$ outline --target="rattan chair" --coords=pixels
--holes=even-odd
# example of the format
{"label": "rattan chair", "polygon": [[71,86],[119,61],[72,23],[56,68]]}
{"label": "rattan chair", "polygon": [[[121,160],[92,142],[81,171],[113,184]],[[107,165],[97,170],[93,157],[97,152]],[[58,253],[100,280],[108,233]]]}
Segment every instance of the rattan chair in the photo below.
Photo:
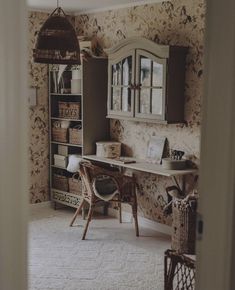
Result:
{"label": "rattan chair", "polygon": [[[136,183],[133,177],[126,176],[119,172],[112,171],[101,167],[91,163],[87,161],[82,161],[80,164],[80,175],[83,182],[84,187],[83,192],[83,198],[79,207],[76,211],[69,226],[72,226],[77,216],[79,215],[80,211],[83,207],[85,202],[89,203],[89,208],[87,220],[83,233],[82,240],[85,239],[88,227],[93,215],[94,209],[97,203],[105,201],[108,202],[117,202],[119,206],[119,221],[122,222],[121,217],[121,202],[130,204],[132,208],[132,212],[135,224],[136,236],[139,236],[138,220],[137,215],[137,206],[136,187]],[[104,185],[102,191],[102,184],[106,184]]]}

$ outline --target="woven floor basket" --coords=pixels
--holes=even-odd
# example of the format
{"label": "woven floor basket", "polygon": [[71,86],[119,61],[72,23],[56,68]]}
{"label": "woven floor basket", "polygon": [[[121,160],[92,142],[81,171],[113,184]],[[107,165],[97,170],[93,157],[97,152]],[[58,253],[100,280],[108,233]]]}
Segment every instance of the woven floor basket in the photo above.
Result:
{"label": "woven floor basket", "polygon": [[196,199],[193,203],[191,202],[186,202],[183,200],[175,200],[172,207],[173,215],[173,220],[172,228],[173,230],[171,247],[172,245],[172,250],[174,250],[178,253],[191,254],[191,255],[195,254],[196,229]]}

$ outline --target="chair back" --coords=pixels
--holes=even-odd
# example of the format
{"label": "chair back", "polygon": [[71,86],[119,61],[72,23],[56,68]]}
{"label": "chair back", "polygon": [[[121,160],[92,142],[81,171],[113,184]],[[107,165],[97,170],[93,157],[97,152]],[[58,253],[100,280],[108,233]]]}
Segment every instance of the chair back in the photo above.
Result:
{"label": "chair back", "polygon": [[119,172],[114,172],[98,166],[93,164],[88,161],[81,161],[80,164],[80,175],[85,187],[84,194],[85,198],[90,199],[95,197],[104,201],[110,201],[116,194],[120,192],[119,181],[118,179],[120,174]]}

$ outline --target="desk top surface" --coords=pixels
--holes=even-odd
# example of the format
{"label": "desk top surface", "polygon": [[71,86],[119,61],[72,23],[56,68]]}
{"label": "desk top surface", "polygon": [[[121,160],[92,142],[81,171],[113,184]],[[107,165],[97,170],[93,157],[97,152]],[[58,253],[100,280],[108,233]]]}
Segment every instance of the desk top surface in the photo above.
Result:
{"label": "desk top surface", "polygon": [[165,176],[169,177],[174,176],[193,174],[199,173],[197,169],[174,170],[168,170],[163,168],[162,165],[154,164],[144,161],[146,160],[141,160],[135,159],[136,163],[124,163],[121,161],[109,158],[99,157],[95,155],[86,155],[82,157],[84,158],[93,161],[101,162],[106,164],[115,165],[130,169],[144,172],[149,173]]}

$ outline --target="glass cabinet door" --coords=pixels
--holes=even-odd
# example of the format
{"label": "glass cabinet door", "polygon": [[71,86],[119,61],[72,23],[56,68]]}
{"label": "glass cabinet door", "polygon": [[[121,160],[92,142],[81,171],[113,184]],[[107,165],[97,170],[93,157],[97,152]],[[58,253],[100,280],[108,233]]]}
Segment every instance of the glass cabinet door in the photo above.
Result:
{"label": "glass cabinet door", "polygon": [[134,83],[134,51],[133,54],[129,54],[124,56],[120,59],[112,61],[109,65],[109,100],[108,104],[109,110],[109,115],[114,115],[133,116],[134,108],[134,92],[132,84]]}
{"label": "glass cabinet door", "polygon": [[139,118],[164,120],[165,116],[165,90],[166,68],[166,59],[161,59],[151,54],[141,50],[137,50],[136,59],[136,91],[135,96],[136,100],[135,105],[135,116]]}

